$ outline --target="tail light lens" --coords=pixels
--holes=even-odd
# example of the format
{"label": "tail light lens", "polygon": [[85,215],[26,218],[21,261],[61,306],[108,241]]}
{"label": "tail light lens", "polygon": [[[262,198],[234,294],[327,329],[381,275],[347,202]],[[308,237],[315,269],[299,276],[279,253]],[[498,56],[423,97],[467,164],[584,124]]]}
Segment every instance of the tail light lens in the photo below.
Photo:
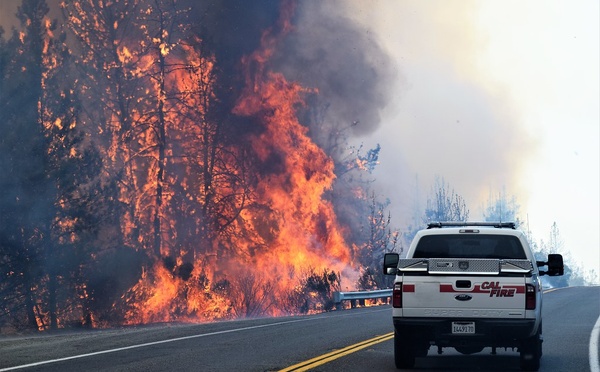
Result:
{"label": "tail light lens", "polygon": [[534,310],[536,309],[536,305],[537,295],[536,286],[535,286],[531,284],[526,284],[525,292],[526,298],[525,297],[526,305],[526,310]]}
{"label": "tail light lens", "polygon": [[402,283],[395,283],[394,285],[392,299],[392,304],[394,308],[402,308]]}

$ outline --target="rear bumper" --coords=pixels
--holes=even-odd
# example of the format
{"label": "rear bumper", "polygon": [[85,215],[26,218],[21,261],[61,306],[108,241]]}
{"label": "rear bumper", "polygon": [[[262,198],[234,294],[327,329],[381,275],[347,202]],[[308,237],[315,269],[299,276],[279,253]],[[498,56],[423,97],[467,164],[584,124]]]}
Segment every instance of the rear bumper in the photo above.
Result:
{"label": "rear bumper", "polygon": [[[500,347],[518,347],[521,341],[535,334],[535,330],[536,323],[535,319],[483,319],[479,318],[475,319],[427,318],[394,318],[394,328],[401,338],[404,335],[418,340],[432,342],[437,346],[448,347],[464,346],[469,345],[487,347],[493,346]],[[453,335],[451,327],[452,321],[471,321],[475,322],[475,329],[476,333],[471,335]]]}

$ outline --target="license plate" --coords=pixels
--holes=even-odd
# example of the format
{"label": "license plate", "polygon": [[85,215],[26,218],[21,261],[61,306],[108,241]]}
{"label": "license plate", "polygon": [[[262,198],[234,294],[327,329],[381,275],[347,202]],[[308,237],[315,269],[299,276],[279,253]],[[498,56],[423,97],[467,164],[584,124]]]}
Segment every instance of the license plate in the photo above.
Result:
{"label": "license plate", "polygon": [[475,322],[452,322],[452,334],[475,334]]}

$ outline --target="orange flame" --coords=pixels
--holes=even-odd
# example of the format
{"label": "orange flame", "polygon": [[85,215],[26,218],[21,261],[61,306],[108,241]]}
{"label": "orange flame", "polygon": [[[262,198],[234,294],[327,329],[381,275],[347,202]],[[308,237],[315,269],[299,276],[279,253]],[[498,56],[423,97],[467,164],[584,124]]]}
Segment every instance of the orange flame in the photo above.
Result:
{"label": "orange flame", "polygon": [[[271,272],[282,291],[288,291],[297,282],[293,275],[309,267],[319,270],[323,268],[343,271],[351,266],[352,254],[344,240],[342,228],[338,225],[332,204],[325,197],[325,193],[331,189],[335,178],[333,161],[308,137],[308,129],[300,124],[297,117],[297,107],[304,106],[303,95],[317,92],[287,81],[281,73],[264,72],[278,40],[292,28],[289,22],[293,8],[286,7],[280,22],[281,35],[273,35],[270,30],[264,33],[262,40],[262,48],[243,61],[247,69],[247,87],[233,111],[239,115],[259,118],[265,130],[251,138],[252,148],[264,163],[276,158],[281,164],[273,165],[277,170],[262,176],[256,190],[260,203],[269,206],[271,223],[275,226],[271,232],[273,238],[265,249],[257,252],[254,258],[257,269],[263,272]],[[245,211],[244,218],[248,221],[262,221],[253,211]]]}
{"label": "orange flame", "polygon": [[[175,257],[168,265],[158,259],[131,290],[127,300],[131,309],[127,315],[128,323],[141,323],[178,320],[207,320],[264,314],[279,315],[284,313],[281,299],[298,285],[301,275],[311,269],[319,271],[326,269],[356,275],[352,265],[352,251],[345,242],[343,229],[338,224],[332,203],[325,197],[335,181],[334,162],[309,137],[307,128],[299,122],[297,110],[304,106],[304,96],[318,93],[286,80],[283,74],[267,71],[267,65],[281,37],[291,30],[290,18],[293,10],[291,6],[285,8],[278,26],[280,34],[268,29],[263,35],[261,49],[242,60],[246,70],[246,86],[233,111],[237,116],[257,119],[263,131],[247,138],[262,168],[270,168],[259,176],[253,190],[254,204],[262,208],[250,207],[243,209],[235,223],[237,228],[253,236],[252,242],[237,236],[228,236],[229,241],[216,240],[212,246],[198,250],[189,247],[177,248],[171,245],[173,237],[163,233],[166,243],[161,248],[161,255]],[[177,91],[183,92],[199,82],[208,86],[212,83],[208,75],[192,76],[187,73],[191,70],[211,71],[213,59],[193,54],[193,50],[184,48],[185,63],[205,64],[204,69],[182,69],[168,79],[167,84]],[[194,128],[194,124],[173,116],[168,131],[190,132],[199,138],[206,134]],[[234,247],[237,255],[225,255],[218,248],[223,246]],[[187,106],[201,107],[201,103],[189,96]],[[150,220],[150,214],[143,215],[143,203],[136,207],[143,219]],[[161,47],[161,54],[176,58],[171,50]],[[130,51],[123,49],[122,60],[130,60]],[[142,58],[139,64],[150,66],[154,61]],[[181,181],[183,188],[189,187],[186,179],[170,181]],[[193,257],[193,262],[187,266],[185,257]],[[177,107],[169,107],[166,111],[175,114]],[[166,205],[173,193],[165,193]],[[170,232],[176,223],[168,222]],[[356,278],[346,276],[349,284]],[[134,226],[133,221],[127,221],[128,226]],[[156,172],[151,167],[147,172]]]}

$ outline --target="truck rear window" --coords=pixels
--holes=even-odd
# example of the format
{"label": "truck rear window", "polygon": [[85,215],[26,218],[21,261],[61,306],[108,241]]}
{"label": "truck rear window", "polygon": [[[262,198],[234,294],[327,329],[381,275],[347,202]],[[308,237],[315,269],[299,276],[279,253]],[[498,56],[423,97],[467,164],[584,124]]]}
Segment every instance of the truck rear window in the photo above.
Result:
{"label": "truck rear window", "polygon": [[413,256],[415,258],[473,258],[496,259],[527,259],[526,255],[518,238],[514,236],[498,235],[476,235],[472,234],[466,235],[454,235],[433,235],[423,236],[418,243]]}

